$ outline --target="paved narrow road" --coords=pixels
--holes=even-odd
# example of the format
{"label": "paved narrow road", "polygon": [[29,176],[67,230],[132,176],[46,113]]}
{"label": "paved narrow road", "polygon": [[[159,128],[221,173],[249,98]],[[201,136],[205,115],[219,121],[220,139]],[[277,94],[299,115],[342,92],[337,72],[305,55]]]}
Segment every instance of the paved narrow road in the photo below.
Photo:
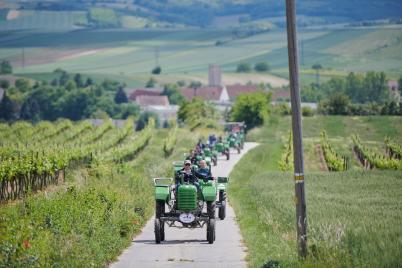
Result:
{"label": "paved narrow road", "polygon": [[[245,257],[246,255],[239,228],[235,220],[235,215],[233,210],[229,204],[227,207],[227,217],[221,222],[217,217],[216,228],[216,240],[213,244],[209,244],[206,240],[206,227],[193,229],[182,229],[165,227],[165,232],[166,240],[159,244],[155,244],[154,235],[154,218],[148,221],[141,234],[134,238],[130,247],[125,250],[116,263],[112,264],[110,268],[133,267],[143,268],[154,267],[201,267],[206,268],[221,267],[246,267]],[[213,167],[212,171],[214,176],[228,176],[234,166],[247,151],[255,147],[257,143],[245,143],[244,148],[240,154],[232,150],[229,162],[223,158],[219,158],[217,167]],[[230,192],[228,198],[230,202]]]}

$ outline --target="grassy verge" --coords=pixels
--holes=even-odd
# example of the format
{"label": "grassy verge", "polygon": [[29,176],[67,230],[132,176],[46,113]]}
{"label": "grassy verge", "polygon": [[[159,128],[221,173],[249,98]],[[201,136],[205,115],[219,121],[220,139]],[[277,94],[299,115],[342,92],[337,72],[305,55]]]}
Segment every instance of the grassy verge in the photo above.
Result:
{"label": "grassy verge", "polygon": [[381,144],[384,135],[390,135],[400,142],[400,126],[401,118],[393,117],[321,117],[303,118],[304,151],[305,155],[309,258],[304,262],[300,262],[297,255],[295,209],[293,200],[294,186],[291,173],[278,172],[278,164],[282,151],[282,146],[290,128],[290,118],[273,116],[264,127],[252,130],[248,136],[248,140],[257,141],[262,144],[245,155],[231,173],[230,196],[246,244],[249,250],[248,261],[249,267],[400,267],[402,258],[402,195],[400,190],[402,186],[401,171],[364,171],[356,166],[348,172],[319,172],[317,151],[313,149],[319,142],[319,134],[321,130],[326,130],[336,148],[343,153],[350,152],[349,140],[351,133],[362,133],[366,142]]}
{"label": "grassy verge", "polygon": [[402,186],[401,174],[397,171],[379,171],[371,172],[353,171],[342,173],[331,173],[317,172],[309,174],[306,179],[306,194],[307,198],[309,258],[303,263],[298,260],[297,255],[295,227],[295,212],[293,200],[294,188],[291,173],[268,171],[271,159],[267,147],[263,145],[253,150],[240,161],[231,174],[231,183],[230,187],[231,203],[235,210],[245,242],[249,249],[248,261],[250,267],[279,267],[312,267],[397,267],[401,264],[402,254],[402,243],[401,239],[402,227],[402,196],[400,190]]}
{"label": "grassy verge", "polygon": [[185,130],[179,130],[180,137],[184,137],[178,143],[174,154],[169,158],[165,158],[163,150],[163,141],[167,134],[166,130],[157,130],[149,145],[132,161],[121,164],[115,164],[101,163],[90,168],[82,168],[76,171],[70,171],[68,182],[52,191],[47,191],[27,198],[19,202],[0,207],[0,267],[102,267],[115,260],[122,250],[130,244],[132,236],[139,232],[146,221],[151,216],[154,207],[152,177],[171,175],[171,162],[179,157],[186,151],[189,144],[196,144],[197,135],[191,135]]}

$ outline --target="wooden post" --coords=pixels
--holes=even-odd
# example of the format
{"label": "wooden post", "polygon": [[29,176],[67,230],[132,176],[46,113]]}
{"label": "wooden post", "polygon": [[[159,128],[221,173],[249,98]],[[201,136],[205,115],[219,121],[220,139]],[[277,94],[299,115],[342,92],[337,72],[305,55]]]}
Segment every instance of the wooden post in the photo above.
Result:
{"label": "wooden post", "polygon": [[297,44],[296,23],[295,0],[286,0],[287,33],[288,45],[289,71],[291,97],[292,119],[293,140],[294,156],[294,169],[295,191],[296,219],[298,247],[299,256],[304,259],[307,255],[307,228],[306,205],[304,183],[304,169],[303,154],[302,137],[301,112],[299,78]]}

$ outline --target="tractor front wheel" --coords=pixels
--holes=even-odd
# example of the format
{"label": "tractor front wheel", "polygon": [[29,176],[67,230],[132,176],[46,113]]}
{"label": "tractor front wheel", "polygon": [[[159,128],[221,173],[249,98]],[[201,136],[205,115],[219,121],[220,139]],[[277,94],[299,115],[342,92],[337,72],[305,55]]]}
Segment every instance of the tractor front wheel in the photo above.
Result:
{"label": "tractor front wheel", "polygon": [[207,227],[207,240],[209,244],[213,244],[216,238],[215,227],[215,219],[209,219]]}
{"label": "tractor front wheel", "polygon": [[154,225],[155,240],[156,244],[160,244],[162,240],[162,235],[164,239],[164,228],[162,226],[163,223],[161,222],[159,218],[155,218]]}
{"label": "tractor front wheel", "polygon": [[155,211],[155,217],[158,218],[159,218],[164,215],[165,211],[165,202],[160,200],[156,200]]}
{"label": "tractor front wheel", "polygon": [[224,220],[226,216],[226,193],[222,191],[220,191],[219,196],[219,198],[221,205],[219,208],[218,215],[220,219],[220,220]]}
{"label": "tractor front wheel", "polygon": [[215,210],[216,206],[215,202],[209,201],[207,201],[207,212],[209,219],[215,219]]}

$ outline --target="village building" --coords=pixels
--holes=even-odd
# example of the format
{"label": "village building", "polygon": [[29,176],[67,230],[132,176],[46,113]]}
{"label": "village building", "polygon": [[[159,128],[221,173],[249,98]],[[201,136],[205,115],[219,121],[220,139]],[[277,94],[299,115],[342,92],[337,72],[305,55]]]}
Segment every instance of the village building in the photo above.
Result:
{"label": "village building", "polygon": [[388,82],[388,86],[391,98],[393,100],[397,102],[400,102],[401,100],[401,92],[399,90],[399,86],[398,81],[394,80],[389,80]]}

